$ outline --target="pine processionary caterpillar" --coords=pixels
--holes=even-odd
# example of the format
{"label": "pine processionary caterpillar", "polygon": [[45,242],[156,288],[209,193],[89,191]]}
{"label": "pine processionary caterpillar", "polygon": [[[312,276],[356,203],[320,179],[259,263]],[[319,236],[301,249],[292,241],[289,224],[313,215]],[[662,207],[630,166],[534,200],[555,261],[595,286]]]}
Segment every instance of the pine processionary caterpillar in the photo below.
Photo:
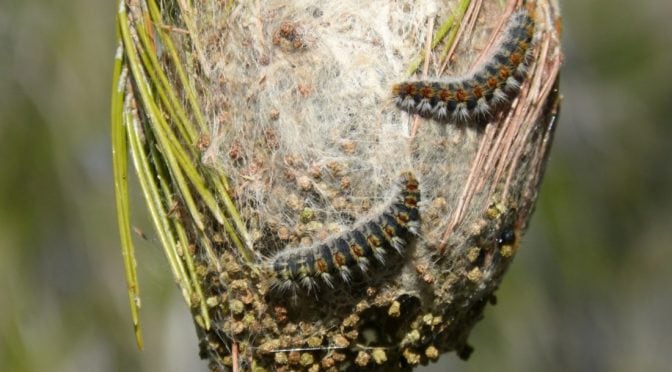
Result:
{"label": "pine processionary caterpillar", "polygon": [[308,290],[316,289],[320,281],[330,287],[338,280],[349,284],[355,271],[366,274],[370,265],[376,262],[384,264],[386,255],[392,251],[402,254],[409,235],[418,233],[420,216],[418,206],[420,199],[419,183],[411,172],[403,172],[400,177],[400,189],[387,207],[379,214],[357,225],[353,228],[325,242],[306,247],[296,248],[282,251],[274,256],[268,263],[274,276],[272,288],[282,291],[289,291],[293,292],[302,287]]}
{"label": "pine processionary caterpillar", "polygon": [[505,103],[509,102],[518,91],[525,76],[530,59],[531,47],[535,26],[533,18],[523,9],[515,12],[488,60],[473,71],[465,75],[443,80],[403,82],[392,86],[393,96],[398,109],[443,122],[450,121],[464,122],[491,116],[498,109],[502,109]]}
{"label": "pine processionary caterpillar", "polygon": [[[273,276],[271,287],[275,290],[295,292],[300,288],[316,290],[320,283],[332,288],[337,280],[348,284],[355,273],[367,274],[371,264],[384,264],[386,256],[393,251],[402,253],[409,235],[418,233],[420,214],[418,207],[420,199],[419,183],[411,172],[403,172],[400,177],[400,190],[387,207],[379,214],[358,224],[352,229],[321,243],[306,247],[291,248],[277,253],[266,263]],[[530,56],[535,24],[526,10],[522,9],[513,14],[504,32],[487,61],[466,75],[442,80],[404,82],[393,85],[392,90],[396,105],[402,110],[444,122],[452,120],[462,122],[488,117],[509,102],[518,91],[527,71]]]}

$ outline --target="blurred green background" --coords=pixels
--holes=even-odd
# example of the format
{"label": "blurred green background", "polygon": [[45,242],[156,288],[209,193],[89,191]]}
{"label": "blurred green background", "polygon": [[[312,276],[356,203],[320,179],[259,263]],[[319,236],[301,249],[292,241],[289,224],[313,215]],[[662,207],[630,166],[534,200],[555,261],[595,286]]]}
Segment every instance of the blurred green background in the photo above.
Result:
{"label": "blurred green background", "polygon": [[[670,268],[672,237],[672,87],[672,4],[669,0],[629,1],[621,0],[563,1],[565,64],[562,74],[563,110],[537,210],[517,257],[498,293],[499,305],[486,309],[486,318],[474,330],[470,342],[477,348],[468,363],[448,354],[426,371],[669,371],[672,365],[672,272]],[[111,70],[115,48],[114,33],[115,1],[75,0],[65,2],[4,0],[0,4],[0,371],[206,371],[206,363],[198,360],[196,338],[188,312],[169,276],[169,270],[144,212],[139,188],[133,187],[133,224],[148,235],[148,240],[137,238],[146,350],[138,352],[134,344],[114,210],[108,118]]]}

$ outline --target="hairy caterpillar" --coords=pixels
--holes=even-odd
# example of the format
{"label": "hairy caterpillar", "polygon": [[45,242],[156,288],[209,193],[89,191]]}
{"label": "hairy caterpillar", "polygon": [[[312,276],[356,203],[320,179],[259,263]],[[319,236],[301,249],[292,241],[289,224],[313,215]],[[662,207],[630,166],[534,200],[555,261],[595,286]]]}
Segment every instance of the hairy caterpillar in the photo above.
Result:
{"label": "hairy caterpillar", "polygon": [[392,92],[397,107],[405,111],[442,122],[453,120],[463,122],[488,117],[510,100],[519,89],[527,71],[535,25],[532,17],[524,9],[515,12],[488,60],[473,71],[465,75],[441,80],[404,82],[393,85]]}
{"label": "hairy caterpillar", "polygon": [[352,274],[356,271],[367,273],[370,265],[376,262],[381,264],[385,262],[385,256],[393,250],[401,255],[406,244],[406,240],[409,235],[418,233],[420,217],[418,207],[420,199],[419,183],[411,172],[403,172],[400,176],[399,191],[383,211],[374,217],[358,224],[354,228],[324,242],[307,247],[302,247],[281,251],[268,262],[274,277],[272,287],[284,291],[295,291],[299,286],[309,290],[315,289],[320,281],[331,288],[337,279],[346,283],[350,282]]}

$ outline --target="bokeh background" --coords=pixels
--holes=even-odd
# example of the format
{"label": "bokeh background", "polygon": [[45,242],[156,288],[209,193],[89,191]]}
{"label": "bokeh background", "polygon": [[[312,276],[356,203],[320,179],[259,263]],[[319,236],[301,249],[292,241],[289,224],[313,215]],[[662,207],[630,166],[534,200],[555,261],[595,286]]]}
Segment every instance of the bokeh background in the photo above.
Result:
{"label": "bokeh background", "polygon": [[[450,353],[424,371],[669,371],[672,365],[672,129],[672,3],[668,0],[629,1],[623,0],[566,0],[563,4],[565,65],[562,74],[563,109],[539,203],[528,234],[498,293],[499,304],[486,310],[486,316],[472,334],[471,343],[477,349],[467,363]],[[145,350],[137,351],[133,337],[114,209],[108,115],[112,65],[115,48],[115,1],[93,0],[50,1],[44,0],[1,0],[0,5],[0,371],[207,371],[206,363],[198,360],[196,335],[188,312],[169,276],[169,270],[144,210],[139,189],[134,187],[133,225],[148,238],[137,237]]]}

